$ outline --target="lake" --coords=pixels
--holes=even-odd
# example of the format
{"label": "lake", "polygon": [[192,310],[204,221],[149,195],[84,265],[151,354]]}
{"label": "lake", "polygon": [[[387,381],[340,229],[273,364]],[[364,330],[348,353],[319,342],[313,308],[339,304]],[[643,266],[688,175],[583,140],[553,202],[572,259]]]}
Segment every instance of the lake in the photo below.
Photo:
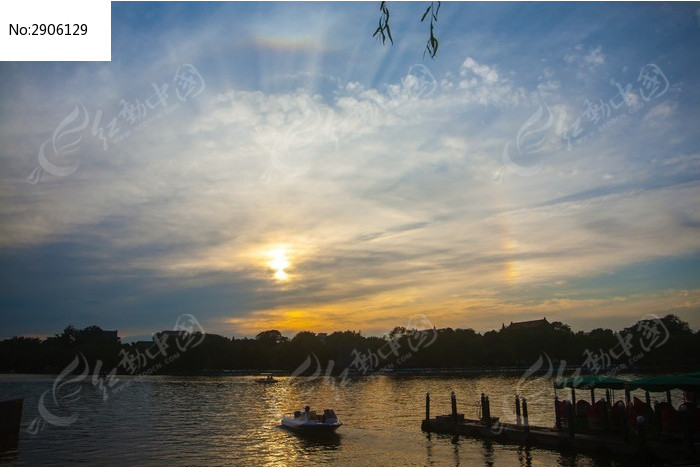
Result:
{"label": "lake", "polygon": [[[258,384],[253,377],[196,377],[152,376],[141,378],[119,376],[119,383],[102,392],[89,381],[68,383],[53,390],[55,375],[0,375],[0,400],[22,397],[25,401],[20,441],[17,449],[0,453],[0,462],[18,465],[63,465],[69,462],[92,464],[187,465],[391,465],[564,465],[568,466],[617,465],[606,459],[489,443],[478,440],[422,433],[419,425],[425,413],[425,392],[431,392],[431,415],[450,413],[450,391],[456,391],[459,412],[475,419],[480,393],[490,395],[492,415],[509,422],[514,418],[513,398],[517,386],[528,398],[531,424],[551,426],[553,422],[553,390],[551,380],[534,376],[523,382],[519,376],[494,375],[461,377],[381,376],[357,378],[344,383],[336,379],[292,380],[282,376],[278,384]],[[301,409],[308,404],[314,410],[335,409],[343,424],[335,437],[309,438],[297,435],[280,427],[282,413]],[[43,406],[62,421],[76,419],[66,426],[31,424],[37,416],[40,397],[47,391]]]}

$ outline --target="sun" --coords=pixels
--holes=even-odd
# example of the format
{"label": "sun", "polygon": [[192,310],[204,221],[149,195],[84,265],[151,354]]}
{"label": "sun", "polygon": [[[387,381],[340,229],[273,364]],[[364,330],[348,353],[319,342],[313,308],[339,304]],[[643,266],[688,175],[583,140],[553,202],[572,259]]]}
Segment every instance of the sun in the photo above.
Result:
{"label": "sun", "polygon": [[268,251],[268,256],[272,259],[266,264],[275,271],[274,278],[280,281],[284,281],[288,279],[288,275],[285,271],[290,265],[287,255],[286,249],[282,248]]}

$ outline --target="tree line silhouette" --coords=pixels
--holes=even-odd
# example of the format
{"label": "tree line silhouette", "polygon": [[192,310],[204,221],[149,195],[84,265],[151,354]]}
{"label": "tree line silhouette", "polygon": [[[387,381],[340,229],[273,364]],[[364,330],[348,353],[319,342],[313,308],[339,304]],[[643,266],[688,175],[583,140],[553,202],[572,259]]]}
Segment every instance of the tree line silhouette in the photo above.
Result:
{"label": "tree line silhouette", "polygon": [[449,328],[416,330],[398,326],[382,337],[366,336],[356,331],[339,331],[328,334],[317,334],[306,330],[289,339],[276,330],[263,331],[254,338],[235,339],[213,334],[180,334],[170,331],[154,334],[154,342],[121,343],[115,332],[107,332],[95,325],[80,329],[68,325],[61,333],[49,338],[15,337],[0,341],[0,372],[43,373],[58,373],[80,353],[104,372],[115,370],[119,374],[196,374],[226,371],[248,373],[269,370],[277,370],[299,374],[339,374],[344,371],[356,374],[368,374],[384,369],[435,368],[472,370],[530,366],[545,354],[556,365],[579,366],[585,371],[619,371],[697,367],[700,363],[700,331],[693,332],[686,323],[673,314],[662,318],[642,320],[618,332],[603,328],[573,332],[569,326],[560,322],[545,322],[532,326],[510,325],[481,334],[471,329],[455,329]]}

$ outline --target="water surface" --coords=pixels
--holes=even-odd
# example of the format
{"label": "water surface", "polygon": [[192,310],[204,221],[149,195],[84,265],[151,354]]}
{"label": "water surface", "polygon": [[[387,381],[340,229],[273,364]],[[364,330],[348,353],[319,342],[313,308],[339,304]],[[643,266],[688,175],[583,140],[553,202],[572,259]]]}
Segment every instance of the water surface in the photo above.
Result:
{"label": "water surface", "polygon": [[[23,424],[18,449],[0,454],[0,461],[18,465],[62,465],[68,462],[93,464],[184,465],[390,465],[564,465],[568,466],[617,465],[612,460],[487,442],[421,432],[420,423],[425,413],[425,393],[430,390],[432,415],[450,413],[450,392],[455,390],[458,400],[458,411],[471,418],[477,417],[479,395],[484,392],[490,396],[492,415],[508,421],[514,418],[513,396],[517,388],[528,397],[531,425],[553,425],[551,381],[535,377],[523,383],[519,376],[425,377],[376,376],[355,379],[344,385],[337,379],[313,380],[296,385],[284,376],[278,384],[257,384],[254,377],[190,377],[152,376],[139,379],[121,376],[117,385],[102,392],[89,381],[67,384],[57,389],[58,407],[52,400],[55,375],[0,375],[0,399],[25,397]],[[300,409],[307,403],[317,410],[333,407],[344,424],[334,437],[309,438],[297,435],[279,426],[282,413]],[[64,427],[47,425],[36,434],[29,434],[30,423],[38,416],[39,397],[48,390],[44,405],[58,416],[77,416],[76,422]],[[72,399],[60,398],[78,388],[80,392]]]}

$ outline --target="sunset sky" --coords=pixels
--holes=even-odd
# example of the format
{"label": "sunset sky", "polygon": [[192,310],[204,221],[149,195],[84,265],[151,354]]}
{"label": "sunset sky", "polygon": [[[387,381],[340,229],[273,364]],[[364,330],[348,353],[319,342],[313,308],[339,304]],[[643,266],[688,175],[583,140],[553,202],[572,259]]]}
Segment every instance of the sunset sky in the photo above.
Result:
{"label": "sunset sky", "polygon": [[379,3],[112,3],[111,63],[0,63],[0,336],[57,334],[68,324],[116,329],[129,341],[173,326],[180,314],[193,313],[207,332],[239,337],[265,330],[329,332],[350,329],[377,336],[421,313],[436,327],[470,327],[482,332],[508,322],[542,318],[564,321],[578,331],[601,327],[620,329],[650,314],[676,313],[696,330],[700,327],[700,11],[697,4],[443,3],[435,27],[440,46],[435,60],[423,55],[429,24],[419,22],[426,3],[390,3],[393,46],[371,38],[379,18]]}

